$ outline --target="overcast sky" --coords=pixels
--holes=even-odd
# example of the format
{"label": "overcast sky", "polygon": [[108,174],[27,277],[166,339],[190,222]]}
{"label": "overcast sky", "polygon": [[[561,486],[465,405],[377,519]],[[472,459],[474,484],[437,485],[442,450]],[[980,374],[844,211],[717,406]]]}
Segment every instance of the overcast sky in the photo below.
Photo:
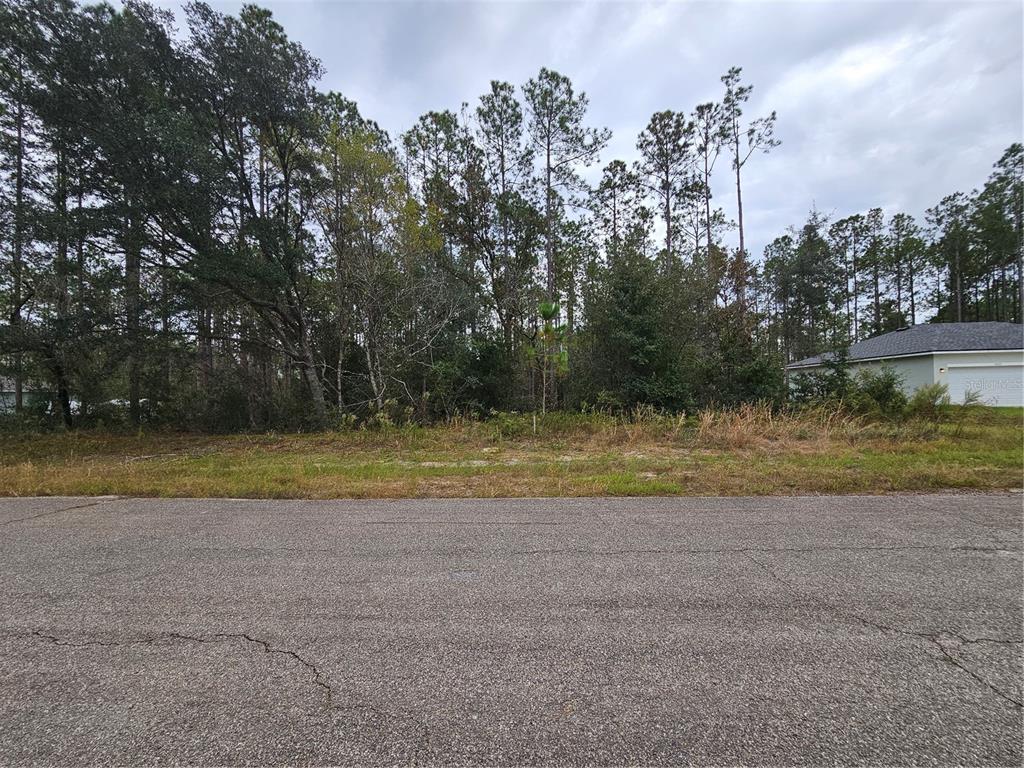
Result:
{"label": "overcast sky", "polygon": [[[744,197],[749,247],[755,254],[789,226],[801,223],[811,207],[840,216],[878,206],[891,213],[902,209],[918,216],[947,193],[979,187],[1006,145],[1022,139],[1022,41],[1024,34],[1024,2],[904,2],[867,0],[860,2],[593,2],[265,2],[290,36],[304,44],[326,67],[322,88],[336,90],[357,101],[361,110],[395,135],[409,127],[423,112],[474,104],[493,78],[521,85],[544,65],[562,72],[590,96],[590,124],[613,130],[613,141],[600,160],[634,159],[636,137],[654,111],[669,109],[690,112],[697,103],[721,96],[719,77],[732,65],[742,66],[745,80],[755,85],[748,116],[778,111],[776,134],[783,144],[770,155],[754,157],[745,169]],[[714,198],[733,217],[734,197],[723,161]],[[240,2],[211,3],[222,12],[237,12]]]}

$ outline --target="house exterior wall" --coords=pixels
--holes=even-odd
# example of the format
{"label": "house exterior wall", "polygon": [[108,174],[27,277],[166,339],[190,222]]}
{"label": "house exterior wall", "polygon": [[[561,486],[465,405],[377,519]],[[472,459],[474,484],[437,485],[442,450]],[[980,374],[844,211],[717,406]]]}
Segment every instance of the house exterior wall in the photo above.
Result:
{"label": "house exterior wall", "polygon": [[[49,402],[52,399],[50,393],[33,390],[23,390],[23,406],[27,409],[35,408],[41,403]],[[15,412],[15,406],[16,398],[14,390],[6,390],[0,389],[0,414],[11,414]]]}
{"label": "house exterior wall", "polygon": [[968,390],[979,393],[983,402],[990,405],[1016,407],[1024,406],[1024,351],[981,351],[936,353],[933,357],[935,381],[947,384],[952,402],[962,402]]}
{"label": "house exterior wall", "polygon": [[[963,402],[967,390],[979,391],[983,403],[995,406],[1024,407],[1024,352],[1011,350],[999,351],[977,351],[945,352],[867,361],[849,361],[853,374],[863,370],[878,372],[886,365],[896,370],[903,378],[903,389],[908,396],[923,385],[939,382],[947,385],[951,401],[955,403]],[[820,365],[789,371],[790,382],[801,373],[821,370]]]}
{"label": "house exterior wall", "polygon": [[860,371],[865,370],[878,373],[883,367],[887,366],[897,371],[903,378],[903,390],[908,396],[920,387],[934,382],[935,368],[931,354],[912,357],[896,358],[878,361],[867,361],[863,362],[851,361],[850,370],[855,374]]}
{"label": "house exterior wall", "polygon": [[[854,375],[861,371],[880,372],[885,365],[894,369],[903,377],[903,390],[908,396],[921,386],[933,383],[936,369],[932,359],[932,353],[910,357],[868,361],[849,361],[850,371]],[[789,382],[792,387],[794,379],[802,373],[808,373],[822,371],[822,366],[809,366],[789,371]]]}

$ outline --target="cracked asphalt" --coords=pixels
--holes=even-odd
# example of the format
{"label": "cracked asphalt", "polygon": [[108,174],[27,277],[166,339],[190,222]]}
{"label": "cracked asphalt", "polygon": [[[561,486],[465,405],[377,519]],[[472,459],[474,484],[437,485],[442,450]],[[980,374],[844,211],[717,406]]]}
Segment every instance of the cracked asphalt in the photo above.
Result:
{"label": "cracked asphalt", "polygon": [[38,498],[0,500],[0,765],[249,764],[453,765],[590,764],[916,764],[1022,765],[1022,496],[1017,494],[827,498],[295,501]]}

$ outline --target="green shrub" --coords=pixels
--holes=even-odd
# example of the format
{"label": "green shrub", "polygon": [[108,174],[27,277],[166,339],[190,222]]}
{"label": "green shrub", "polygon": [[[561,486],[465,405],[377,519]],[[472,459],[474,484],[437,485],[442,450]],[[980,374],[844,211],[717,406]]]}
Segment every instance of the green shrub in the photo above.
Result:
{"label": "green shrub", "polygon": [[854,374],[847,359],[842,354],[825,361],[820,369],[799,374],[794,378],[791,396],[794,402],[816,406],[842,407],[858,415],[885,420],[897,420],[902,416],[907,400],[903,387],[903,377],[891,366],[882,366],[879,370],[861,369]]}
{"label": "green shrub", "polygon": [[817,404],[834,404],[849,399],[854,382],[845,352],[841,351],[834,356],[825,359],[819,369],[798,373],[794,375],[790,396],[796,403]]}
{"label": "green shrub", "polygon": [[905,415],[909,418],[915,418],[933,422],[937,422],[940,418],[944,407],[949,405],[950,401],[947,384],[937,382],[920,386],[914,391],[905,409]]}
{"label": "green shrub", "polygon": [[532,432],[532,421],[535,416],[515,413],[492,411],[487,422],[491,429],[494,439],[499,440],[517,439],[523,437]]}
{"label": "green shrub", "polygon": [[892,367],[884,365],[878,370],[861,369],[855,377],[848,396],[852,409],[863,415],[877,416],[890,420],[898,419],[902,415],[908,401],[903,390],[903,377]]}
{"label": "green shrub", "polygon": [[957,409],[956,430],[955,428],[954,437],[961,438],[965,421],[969,412],[976,410],[978,406],[983,406],[984,404],[980,391],[974,390],[967,390],[964,395],[964,399]]}

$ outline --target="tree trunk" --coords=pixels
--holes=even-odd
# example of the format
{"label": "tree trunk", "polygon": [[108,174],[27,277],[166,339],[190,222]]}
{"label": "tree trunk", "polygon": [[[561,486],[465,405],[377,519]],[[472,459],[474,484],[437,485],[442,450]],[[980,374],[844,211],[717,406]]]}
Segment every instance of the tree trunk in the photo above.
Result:
{"label": "tree trunk", "polygon": [[[665,241],[666,259],[667,264],[673,264],[672,251],[673,234],[672,223],[672,203],[671,180],[667,173],[665,179],[663,179],[665,200],[664,213],[666,225],[666,237]],[[613,199],[613,237],[617,239],[617,205]]]}
{"label": "tree trunk", "polygon": [[547,384],[548,374],[548,364],[547,355],[544,354],[542,370],[542,409],[541,407],[542,415],[546,414],[548,386]]}
{"label": "tree trunk", "polygon": [[567,337],[572,335],[574,331],[576,297],[575,268],[569,270],[569,276],[567,289],[566,306],[566,321],[565,332]]}
{"label": "tree trunk", "polygon": [[199,367],[199,383],[201,392],[204,397],[209,395],[209,391],[213,369],[212,340],[211,341],[212,330],[211,325],[212,313],[208,305],[208,298],[204,295],[200,300],[197,328]]}
{"label": "tree trunk", "polygon": [[19,60],[18,79],[18,101],[16,113],[15,203],[14,220],[14,248],[12,269],[13,275],[13,309],[10,320],[18,348],[14,355],[15,412],[20,413],[23,409],[23,359],[20,336],[22,328],[22,279],[24,236],[24,112],[23,91],[24,79],[23,62]]}
{"label": "tree trunk", "polygon": [[738,220],[739,248],[741,253],[745,254],[745,247],[743,209],[741,189],[741,166],[739,160],[739,154],[740,150],[738,126],[734,122],[734,134],[735,142],[734,146],[735,156],[734,163],[736,175],[737,208]]}
{"label": "tree trunk", "polygon": [[846,257],[846,254],[844,250],[844,272],[845,284],[844,288],[846,313],[847,317],[847,345],[855,340],[855,324],[851,315],[851,301],[850,278],[852,267],[850,259]]}
{"label": "tree trunk", "polygon": [[345,338],[339,338],[339,348],[336,369],[335,381],[336,391],[335,403],[336,407],[340,408],[344,406],[344,402],[342,393],[343,381],[344,349]]}
{"label": "tree trunk", "polygon": [[873,332],[877,335],[881,329],[880,294],[880,285],[879,266],[878,261],[879,255],[875,254],[874,263],[872,269],[873,293]]}
{"label": "tree trunk", "polygon": [[57,391],[57,398],[65,427],[71,429],[73,425],[65,355],[66,345],[70,335],[69,321],[70,317],[70,296],[68,288],[68,261],[70,233],[68,223],[68,165],[63,136],[58,136],[55,153],[56,159],[54,194],[54,205],[57,221],[54,273],[56,280],[56,302],[57,334],[51,353],[51,366]]}
{"label": "tree trunk", "polygon": [[74,422],[71,407],[68,382],[63,365],[56,358],[53,365],[53,372],[57,393],[57,399],[60,410],[63,423],[66,429],[70,430],[74,429]]}
{"label": "tree trunk", "polygon": [[1017,254],[1017,288],[1014,299],[1016,304],[1015,311],[1015,318],[1017,322],[1024,322],[1024,212],[1018,207],[1016,214]]}
{"label": "tree trunk", "polygon": [[712,227],[710,211],[710,199],[711,195],[710,186],[710,172],[707,154],[704,155],[704,198],[705,204],[707,252],[706,256],[707,268],[710,268],[711,253],[712,245]]}
{"label": "tree trunk", "polygon": [[615,257],[618,253],[619,234],[618,219],[618,197],[617,190],[613,190],[612,199],[612,225],[611,244],[612,256]]}
{"label": "tree trunk", "polygon": [[911,321],[909,325],[916,325],[915,287],[915,271],[914,267],[913,256],[908,259],[908,285]]}
{"label": "tree trunk", "polygon": [[958,245],[955,252],[955,261],[954,265],[955,271],[955,276],[954,289],[956,308],[955,306],[957,322],[963,322],[963,303],[962,286],[961,265],[960,250]]}
{"label": "tree trunk", "polygon": [[322,382],[318,372],[315,357],[309,335],[308,326],[303,317],[300,321],[301,345],[302,358],[301,363],[301,373],[308,388],[311,400],[311,414],[314,427],[319,430],[325,429],[327,425],[327,415],[326,402]]}
{"label": "tree trunk", "polygon": [[170,398],[171,388],[171,339],[169,299],[168,258],[166,239],[161,239],[161,296],[160,313],[162,346],[161,363],[162,400],[166,401]]}
{"label": "tree trunk", "polygon": [[903,267],[898,245],[895,250],[895,271],[896,305],[897,311],[902,323],[903,315],[902,309],[903,295],[902,287],[903,275]]}
{"label": "tree trunk", "polygon": [[553,222],[551,149],[549,141],[546,151],[545,182],[545,224],[546,228],[545,243],[546,292],[548,301],[552,303],[556,302],[555,280],[553,260],[554,252],[553,235],[554,231]]}
{"label": "tree trunk", "polygon": [[76,309],[80,333],[85,332],[85,304],[86,282],[85,251],[86,230],[84,222],[84,181],[80,169],[77,181],[77,193],[75,221],[76,263],[75,269],[76,275],[76,292],[77,298]]}
{"label": "tree trunk", "polygon": [[347,240],[342,231],[343,225],[341,219],[342,200],[340,194],[336,194],[335,199],[336,210],[338,214],[335,221],[336,236],[335,289],[335,296],[338,307],[337,323],[338,339],[338,351],[335,381],[336,392],[335,404],[339,409],[344,405],[343,390],[343,371],[350,324],[350,312],[346,294],[346,265],[343,255],[347,248]]}
{"label": "tree trunk", "polygon": [[[554,253],[553,200],[551,156],[551,145],[549,140],[546,149],[545,183],[546,187],[545,206],[546,232],[545,244],[546,258],[546,286],[548,301],[553,304],[557,302],[557,297],[553,259]],[[549,340],[545,340],[543,360],[545,370],[543,379],[544,391],[542,409],[546,406],[548,399],[553,404],[555,400],[555,379],[553,367],[555,361],[552,352],[554,344]]]}
{"label": "tree trunk", "polygon": [[379,367],[371,350],[371,344],[368,334],[364,334],[364,349],[367,365],[367,371],[374,403],[378,412],[383,410],[384,403],[383,399],[384,387],[380,374]]}
{"label": "tree trunk", "polygon": [[124,224],[126,329],[129,351],[128,358],[129,404],[130,418],[134,424],[139,424],[141,420],[140,398],[141,394],[140,323],[142,228],[141,216],[137,210],[134,199],[129,195],[127,201],[127,211]]}
{"label": "tree trunk", "polygon": [[322,384],[315,365],[312,359],[312,354],[310,350],[306,350],[306,354],[310,356],[303,361],[302,370],[303,378],[309,390],[311,401],[311,416],[314,427],[319,430],[325,429],[327,425],[326,403]]}
{"label": "tree trunk", "polygon": [[852,267],[853,273],[852,282],[854,310],[853,316],[854,338],[855,342],[859,340],[859,298],[857,249],[857,240],[855,235],[852,242]]}

